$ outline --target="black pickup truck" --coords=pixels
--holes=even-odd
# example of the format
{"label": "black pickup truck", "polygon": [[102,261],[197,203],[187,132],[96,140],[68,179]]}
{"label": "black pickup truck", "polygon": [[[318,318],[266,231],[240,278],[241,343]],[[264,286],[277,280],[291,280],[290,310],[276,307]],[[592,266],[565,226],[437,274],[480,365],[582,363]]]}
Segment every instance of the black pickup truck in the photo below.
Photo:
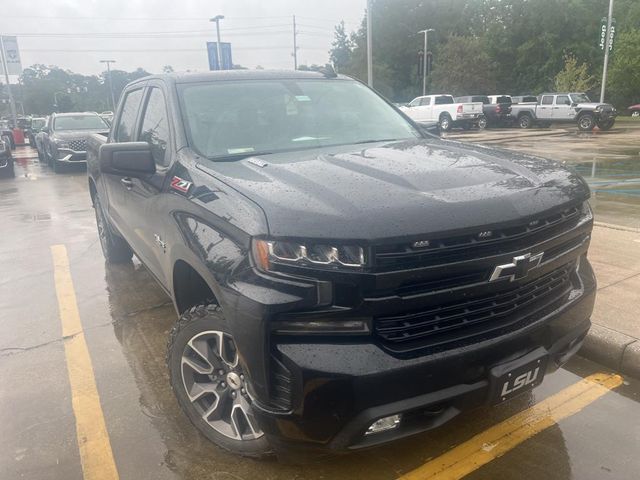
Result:
{"label": "black pickup truck", "polygon": [[208,439],[233,452],[252,456],[277,455],[297,458],[369,447],[431,429],[476,406],[500,403],[531,389],[576,353],[590,326],[596,283],[587,255],[593,221],[588,202],[589,190],[583,179],[554,161],[443,140],[421,131],[415,123],[361,82],[326,72],[236,71],[161,75],[136,80],[124,89],[109,136],[92,135],[88,148],[88,181],[102,247],[108,262],[129,262],[134,252],[171,297],[179,317],[169,336],[167,361],[172,389],[189,419]]}
{"label": "black pickup truck", "polygon": [[511,101],[509,97],[505,96],[497,97],[497,102],[493,104],[488,96],[478,95],[456,97],[455,101],[461,103],[470,103],[479,102],[483,104],[483,112],[484,118],[479,118],[477,123],[479,128],[506,126],[511,123]]}

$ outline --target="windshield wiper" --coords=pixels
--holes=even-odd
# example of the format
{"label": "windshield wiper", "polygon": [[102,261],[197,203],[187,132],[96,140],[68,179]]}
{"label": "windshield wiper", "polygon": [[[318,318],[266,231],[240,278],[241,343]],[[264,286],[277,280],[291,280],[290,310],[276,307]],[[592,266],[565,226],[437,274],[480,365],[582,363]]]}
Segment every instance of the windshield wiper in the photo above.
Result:
{"label": "windshield wiper", "polygon": [[390,138],[388,139],[373,139],[356,142],[354,143],[355,145],[371,143],[389,142],[392,141],[398,141],[401,139],[394,138]]}
{"label": "windshield wiper", "polygon": [[234,154],[225,155],[212,157],[209,157],[210,160],[217,161],[235,161],[244,159],[252,157],[256,157],[268,155],[273,154],[273,152],[263,151],[261,152],[249,152]]}

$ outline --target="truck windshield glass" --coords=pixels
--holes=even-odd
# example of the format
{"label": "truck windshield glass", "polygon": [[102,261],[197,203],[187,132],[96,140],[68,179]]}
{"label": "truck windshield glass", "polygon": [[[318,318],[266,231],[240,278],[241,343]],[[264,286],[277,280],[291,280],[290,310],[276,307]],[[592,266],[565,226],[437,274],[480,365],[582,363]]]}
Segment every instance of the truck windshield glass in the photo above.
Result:
{"label": "truck windshield glass", "polygon": [[109,129],[108,125],[97,115],[75,115],[71,116],[61,116],[54,119],[53,129],[57,131],[70,130],[86,130]]}
{"label": "truck windshield glass", "polygon": [[368,88],[355,81],[329,80],[261,80],[253,81],[217,82],[181,85],[180,93],[183,112],[192,148],[202,155],[212,159],[237,155],[243,156],[336,145],[414,138],[421,136],[406,120]]}
{"label": "truck windshield glass", "polygon": [[577,93],[579,94],[571,94],[571,98],[574,103],[590,103],[590,100],[587,95],[582,93]]}

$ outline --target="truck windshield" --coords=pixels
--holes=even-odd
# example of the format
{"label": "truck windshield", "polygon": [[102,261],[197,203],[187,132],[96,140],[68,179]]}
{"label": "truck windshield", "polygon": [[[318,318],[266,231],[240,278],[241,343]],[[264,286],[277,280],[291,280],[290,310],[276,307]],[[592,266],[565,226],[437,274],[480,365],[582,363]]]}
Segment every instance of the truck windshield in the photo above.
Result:
{"label": "truck windshield", "polygon": [[71,116],[61,116],[54,119],[53,129],[57,131],[70,130],[88,130],[109,129],[108,125],[97,115],[75,115]]}
{"label": "truck windshield", "polygon": [[570,94],[571,98],[574,103],[590,103],[590,100],[586,94],[582,93],[579,93],[575,94]]}
{"label": "truck windshield", "polygon": [[355,81],[332,80],[287,80],[273,80],[197,83],[180,85],[179,92],[185,122],[192,148],[202,155],[212,159],[224,157],[254,155],[327,146],[413,138],[422,136],[404,118],[367,87]]}

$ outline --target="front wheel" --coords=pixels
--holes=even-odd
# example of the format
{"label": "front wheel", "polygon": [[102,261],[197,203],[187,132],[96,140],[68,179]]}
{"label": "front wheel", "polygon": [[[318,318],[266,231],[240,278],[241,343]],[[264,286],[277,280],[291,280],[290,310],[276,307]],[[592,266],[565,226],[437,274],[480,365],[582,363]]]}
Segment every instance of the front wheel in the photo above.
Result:
{"label": "front wheel", "polygon": [[579,130],[582,131],[592,131],[595,126],[595,121],[593,115],[589,113],[580,116],[577,121]]}
{"label": "front wheel", "polygon": [[634,117],[640,117],[640,111],[636,111],[632,112],[631,116]]}
{"label": "front wheel", "polygon": [[130,262],[133,254],[131,249],[124,239],[115,234],[106,217],[97,196],[94,201],[94,207],[99,239],[104,256],[108,263],[117,264]]}
{"label": "front wheel", "polygon": [[487,128],[487,120],[485,116],[482,116],[478,118],[477,124],[478,128],[482,130]]}
{"label": "front wheel", "polygon": [[181,407],[195,427],[211,441],[224,449],[236,454],[254,457],[265,457],[271,452],[271,448],[254,415],[247,377],[238,361],[239,357],[234,340],[228,329],[222,310],[218,305],[208,304],[194,307],[183,314],[170,333],[167,358],[171,386]]}
{"label": "front wheel", "polygon": [[601,131],[605,131],[609,130],[613,127],[615,123],[615,119],[609,119],[609,120],[597,122],[598,127]]}

